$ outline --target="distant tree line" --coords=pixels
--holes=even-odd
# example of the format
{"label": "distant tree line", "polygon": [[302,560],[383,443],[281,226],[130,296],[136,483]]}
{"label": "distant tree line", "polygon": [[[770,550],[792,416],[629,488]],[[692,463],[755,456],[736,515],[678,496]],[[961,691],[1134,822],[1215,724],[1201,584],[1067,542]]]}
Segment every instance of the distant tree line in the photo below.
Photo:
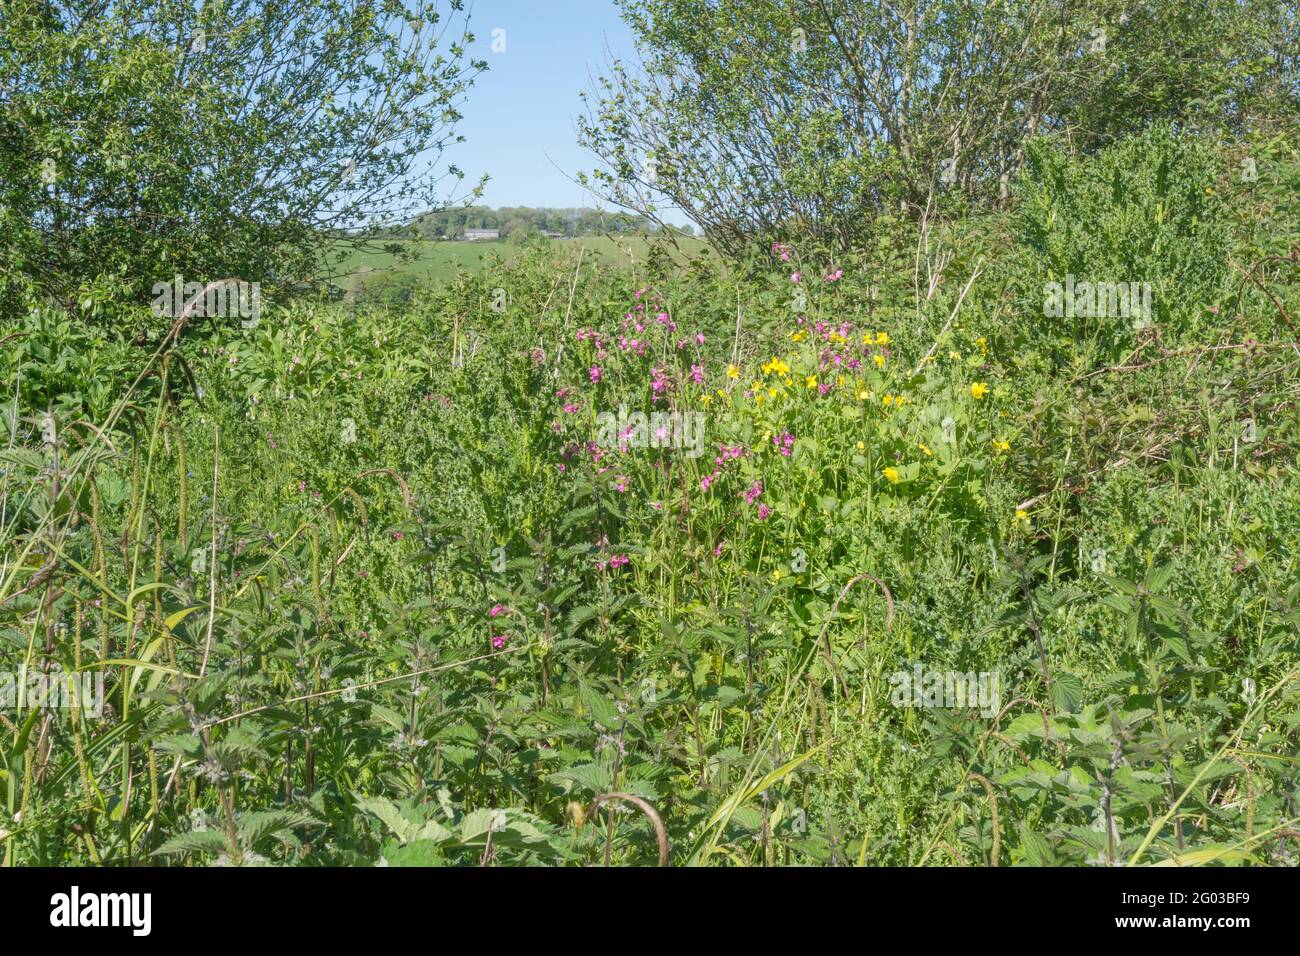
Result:
{"label": "distant tree line", "polygon": [[690,235],[693,231],[691,226],[663,226],[644,216],[582,208],[512,207],[492,208],[474,205],[439,209],[420,214],[407,225],[375,230],[371,235],[395,238],[414,236],[426,239],[460,239],[467,229],[497,229],[502,238],[549,233],[567,237],[605,234],[656,233],[664,229]]}

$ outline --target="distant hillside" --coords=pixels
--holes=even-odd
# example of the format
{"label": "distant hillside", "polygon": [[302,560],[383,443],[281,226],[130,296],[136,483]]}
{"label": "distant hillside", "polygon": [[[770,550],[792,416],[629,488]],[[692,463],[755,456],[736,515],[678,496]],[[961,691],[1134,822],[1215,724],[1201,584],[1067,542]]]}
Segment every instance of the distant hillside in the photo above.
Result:
{"label": "distant hillside", "polygon": [[[467,229],[496,229],[504,239],[518,233],[549,233],[559,237],[573,237],[608,234],[658,233],[662,228],[647,218],[626,213],[577,208],[503,207],[495,209],[485,206],[467,206],[423,213],[406,225],[384,228],[377,235],[410,237],[413,232],[426,239],[460,239]],[[693,235],[691,226],[671,227],[686,235]]]}

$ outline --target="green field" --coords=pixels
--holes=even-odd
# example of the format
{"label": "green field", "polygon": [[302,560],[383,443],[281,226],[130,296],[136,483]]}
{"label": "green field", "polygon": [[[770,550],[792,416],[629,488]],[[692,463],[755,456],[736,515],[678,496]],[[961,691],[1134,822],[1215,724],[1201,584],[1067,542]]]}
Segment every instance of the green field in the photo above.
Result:
{"label": "green field", "polygon": [[[414,258],[407,259],[384,248],[391,243],[375,242],[370,245],[350,248],[336,247],[330,254],[331,266],[338,277],[335,282],[350,292],[381,275],[413,275],[445,281],[453,278],[458,271],[464,270],[477,274],[495,259],[507,264],[517,259],[524,246],[504,241],[481,241],[399,242]],[[559,247],[583,247],[588,255],[594,255],[612,264],[631,265],[644,259],[653,245],[657,243],[674,250],[669,240],[640,236],[625,237],[587,236],[570,239],[550,240]],[[675,257],[686,258],[708,252],[709,245],[700,238],[678,237]]]}

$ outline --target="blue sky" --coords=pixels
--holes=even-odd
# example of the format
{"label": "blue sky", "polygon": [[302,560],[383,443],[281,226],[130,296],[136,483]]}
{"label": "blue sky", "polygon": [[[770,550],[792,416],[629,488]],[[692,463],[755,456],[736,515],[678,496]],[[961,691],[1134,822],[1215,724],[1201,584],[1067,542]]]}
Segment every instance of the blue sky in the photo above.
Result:
{"label": "blue sky", "polygon": [[[466,172],[465,183],[475,182],[483,172],[492,176],[481,203],[491,206],[595,207],[598,201],[568,177],[595,167],[595,159],[577,145],[574,118],[583,110],[578,93],[593,86],[590,79],[604,72],[607,54],[629,58],[634,52],[632,37],[611,0],[473,0],[470,23],[476,38],[471,53],[487,61],[490,69],[479,76],[462,107],[464,118],[456,129],[467,141],[451,147],[443,157]],[[505,52],[492,52],[493,29],[504,29]]]}

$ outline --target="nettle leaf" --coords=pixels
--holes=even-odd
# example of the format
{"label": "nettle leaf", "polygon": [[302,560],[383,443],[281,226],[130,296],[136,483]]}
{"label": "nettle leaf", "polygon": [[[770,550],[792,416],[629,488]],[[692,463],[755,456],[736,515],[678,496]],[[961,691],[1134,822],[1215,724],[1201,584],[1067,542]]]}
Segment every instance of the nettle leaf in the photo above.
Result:
{"label": "nettle leaf", "polygon": [[357,808],[376,817],[387,826],[392,833],[404,844],[413,840],[420,829],[420,825],[405,818],[395,803],[387,798],[362,796],[357,798],[356,803]]}
{"label": "nettle leaf", "polygon": [[586,764],[574,766],[552,774],[550,779],[556,783],[572,783],[581,789],[589,791],[594,794],[604,793],[611,789],[611,780],[608,768],[595,764]]}
{"label": "nettle leaf", "polygon": [[400,867],[438,867],[447,865],[448,861],[444,854],[442,842],[429,839],[419,839],[403,845],[391,844],[384,848],[381,865]]}
{"label": "nettle leaf", "polygon": [[724,684],[725,685],[712,685],[701,688],[699,694],[700,700],[713,700],[721,707],[729,707],[746,696],[744,690],[733,686]]}
{"label": "nettle leaf", "polygon": [[1187,641],[1180,636],[1169,636],[1164,638],[1163,643],[1164,650],[1171,654],[1185,664],[1190,666],[1193,662],[1193,656],[1188,646]]}
{"label": "nettle leaf", "polygon": [[407,720],[391,708],[378,704],[372,704],[370,708],[371,716],[379,719],[379,721],[391,727],[400,733],[405,732],[407,725]]}
{"label": "nettle leaf", "polygon": [[584,683],[579,692],[581,701],[589,713],[592,720],[608,731],[616,730],[622,723],[622,719],[619,715],[613,703],[609,698]]}
{"label": "nettle leaf", "polygon": [[319,821],[311,814],[298,810],[249,811],[240,815],[237,821],[237,830],[244,844],[251,847],[264,838],[300,827],[319,825]]}
{"label": "nettle leaf", "polygon": [[1124,615],[1128,615],[1133,613],[1134,607],[1133,600],[1129,597],[1125,595],[1112,593],[1102,596],[1101,603],[1115,610]]}
{"label": "nettle leaf", "polygon": [[203,752],[203,745],[201,740],[196,736],[188,734],[173,734],[158,738],[153,744],[154,748],[165,752],[178,753],[189,758],[198,758]]}
{"label": "nettle leaf", "polygon": [[1070,672],[1060,672],[1052,676],[1052,683],[1050,691],[1050,698],[1055,708],[1059,711],[1067,713],[1072,713],[1078,710],[1084,699],[1084,687],[1080,678]]}
{"label": "nettle leaf", "polygon": [[1044,837],[1022,823],[1018,828],[1020,839],[1020,852],[1023,862],[1031,866],[1055,866],[1056,860],[1049,843]]}
{"label": "nettle leaf", "polygon": [[31,471],[40,471],[45,463],[40,453],[33,450],[21,448],[0,448],[0,465],[14,466]]}
{"label": "nettle leaf", "polygon": [[[1035,710],[1016,717],[1006,727],[1003,734],[1015,742],[1036,738],[1043,741],[1045,735],[1045,730],[1043,716]],[[1066,736],[1071,729],[1057,718],[1049,718],[1047,722],[1047,736],[1051,739]]]}
{"label": "nettle leaf", "polygon": [[585,623],[593,618],[601,611],[597,605],[583,605],[569,612],[566,623],[566,631],[571,634],[576,633]]}
{"label": "nettle leaf", "polygon": [[203,830],[183,833],[169,839],[153,853],[157,856],[170,856],[197,853],[220,853],[228,850],[226,838],[222,832],[215,830]]}

